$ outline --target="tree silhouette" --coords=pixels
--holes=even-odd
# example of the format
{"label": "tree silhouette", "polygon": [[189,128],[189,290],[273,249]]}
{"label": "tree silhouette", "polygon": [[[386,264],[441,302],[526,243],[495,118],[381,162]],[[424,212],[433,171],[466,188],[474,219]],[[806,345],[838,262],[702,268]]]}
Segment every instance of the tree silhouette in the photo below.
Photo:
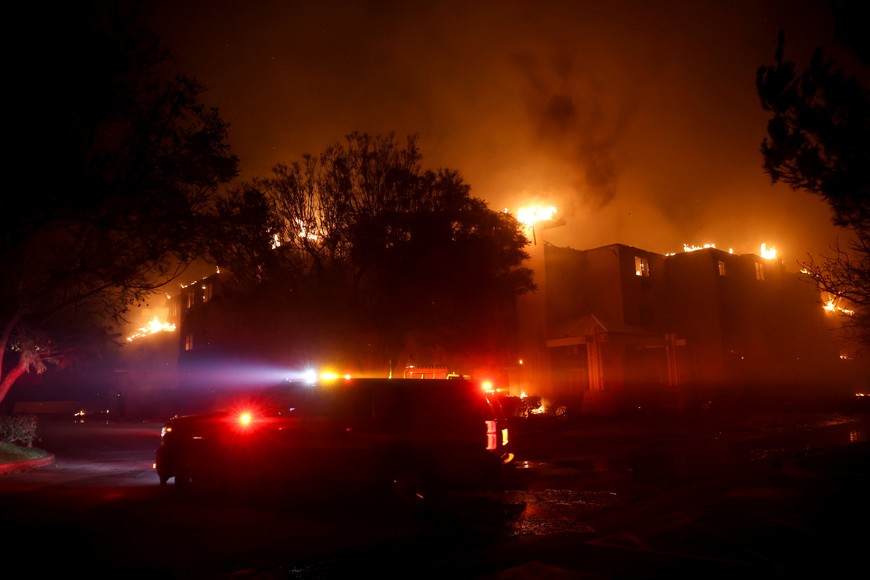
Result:
{"label": "tree silhouette", "polygon": [[[870,345],[870,95],[856,78],[847,76],[826,56],[824,48],[817,48],[806,70],[799,72],[794,62],[784,60],[784,34],[780,33],[774,64],[760,67],[757,72],[756,85],[763,109],[772,113],[761,148],[765,170],[773,180],[821,197],[832,208],[832,222],[852,234],[846,248],[837,241],[831,247],[834,254],[818,258],[811,256],[802,265],[822,291],[842,300],[846,326],[859,344]],[[859,59],[866,64],[866,49]],[[849,12],[834,12],[841,16]]]}
{"label": "tree silhouette", "polygon": [[176,277],[195,259],[205,254],[214,229],[213,200],[217,188],[237,176],[237,160],[226,143],[228,128],[215,109],[200,104],[201,85],[184,75],[173,76],[170,55],[160,47],[158,39],[136,24],[135,12],[99,10],[100,2],[59,8],[40,20],[43,47],[51,57],[44,69],[23,72],[19,80],[23,93],[20,115],[27,123],[19,138],[19,169],[34,176],[27,190],[0,200],[0,255],[3,264],[0,303],[1,401],[18,378],[32,370],[41,374],[50,364],[65,366],[113,340],[112,328],[130,308]]}
{"label": "tree silhouette", "polygon": [[[301,161],[275,166],[272,177],[254,180],[245,190],[256,189],[269,203],[282,228],[276,253],[281,262],[267,261],[253,251],[241,271],[267,273],[258,292],[284,297],[279,309],[287,314],[281,324],[302,329],[300,341],[323,340],[319,353],[353,358],[357,367],[371,367],[413,356],[419,361],[440,358],[481,360],[508,346],[515,295],[534,290],[532,271],[524,267],[526,238],[514,217],[490,210],[485,202],[470,195],[470,188],[455,170],[423,170],[416,135],[402,144],[392,135],[371,135],[355,131],[317,156],[305,155]],[[236,191],[234,204],[243,203],[241,192]],[[269,235],[261,228],[261,242]]]}

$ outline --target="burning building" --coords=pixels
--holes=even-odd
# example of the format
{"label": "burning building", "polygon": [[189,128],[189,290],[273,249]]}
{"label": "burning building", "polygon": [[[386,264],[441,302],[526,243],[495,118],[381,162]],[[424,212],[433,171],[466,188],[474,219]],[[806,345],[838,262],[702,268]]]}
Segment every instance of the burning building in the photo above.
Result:
{"label": "burning building", "polygon": [[[517,300],[520,351],[517,366],[503,370],[510,395],[539,396],[549,410],[562,407],[586,413],[610,413],[622,408],[677,407],[734,401],[742,397],[765,397],[838,390],[843,363],[836,337],[819,290],[807,275],[787,271],[773,253],[739,254],[709,246],[664,255],[620,243],[581,251],[535,240],[529,251],[539,290]],[[174,340],[179,384],[189,388],[206,368],[209,385],[271,377],[277,370],[270,363],[288,359],[289,338],[274,334],[283,324],[273,324],[279,315],[265,305],[229,306],[224,299],[226,275],[216,274],[183,288],[170,318],[179,325]]]}
{"label": "burning building", "polygon": [[838,350],[826,321],[821,297],[816,287],[805,275],[787,272],[780,260],[764,255],[738,255],[712,247],[686,248],[683,253],[662,255],[619,243],[584,251],[544,244],[537,256],[543,262],[537,266],[543,284],[542,307],[525,315],[543,317],[544,343],[538,347],[547,367],[540,375],[540,395],[552,403],[593,412],[608,412],[627,406],[680,406],[751,396],[765,397],[808,392],[822,388],[836,389]]}

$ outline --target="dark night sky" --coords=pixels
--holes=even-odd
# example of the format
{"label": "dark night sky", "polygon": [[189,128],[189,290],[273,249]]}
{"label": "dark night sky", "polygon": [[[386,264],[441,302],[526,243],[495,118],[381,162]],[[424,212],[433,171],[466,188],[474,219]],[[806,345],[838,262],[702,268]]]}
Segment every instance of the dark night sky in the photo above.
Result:
{"label": "dark night sky", "polygon": [[758,253],[762,242],[776,247],[789,270],[809,253],[824,253],[840,232],[831,225],[828,207],[812,195],[769,184],[759,151],[767,120],[754,89],[755,71],[760,65],[772,63],[779,28],[786,31],[786,57],[804,67],[814,46],[827,45],[839,65],[852,66],[851,57],[833,39],[833,19],[826,1],[740,0],[727,2],[666,0],[597,2],[560,0],[440,1],[305,1],[157,0],[147,3],[147,21],[176,56],[181,70],[199,78],[208,88],[202,100],[218,107],[231,126],[231,143],[241,160],[242,178],[266,177],[276,163],[298,161],[304,153],[318,153],[350,132],[419,134],[424,168],[456,168],[492,209],[514,211],[533,202],[556,206],[566,225],[543,232],[546,241],[581,249],[619,242],[663,253],[708,243],[740,253]]}

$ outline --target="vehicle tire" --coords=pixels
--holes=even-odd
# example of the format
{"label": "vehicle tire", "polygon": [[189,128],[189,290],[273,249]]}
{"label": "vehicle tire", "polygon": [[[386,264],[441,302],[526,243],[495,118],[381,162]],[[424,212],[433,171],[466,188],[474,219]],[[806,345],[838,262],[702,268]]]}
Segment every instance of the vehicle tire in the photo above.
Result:
{"label": "vehicle tire", "polygon": [[410,467],[396,469],[390,479],[390,492],[393,499],[403,511],[413,514],[422,514],[434,512],[441,502],[442,494],[436,478],[422,470]]}
{"label": "vehicle tire", "polygon": [[190,490],[192,487],[194,479],[192,470],[187,462],[182,462],[176,467],[176,472],[174,477],[175,485],[178,489],[185,491]]}
{"label": "vehicle tire", "polygon": [[175,484],[178,489],[186,491],[194,490],[199,491],[206,489],[210,486],[211,478],[204,467],[202,460],[197,457],[191,457],[186,454],[182,454],[178,459],[175,472]]}

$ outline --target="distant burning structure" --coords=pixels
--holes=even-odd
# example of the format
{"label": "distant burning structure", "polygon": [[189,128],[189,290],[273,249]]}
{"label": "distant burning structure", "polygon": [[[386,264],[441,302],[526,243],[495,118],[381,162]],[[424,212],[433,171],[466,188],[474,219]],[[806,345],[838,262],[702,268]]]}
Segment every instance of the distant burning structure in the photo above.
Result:
{"label": "distant burning structure", "polygon": [[[572,408],[591,413],[606,413],[625,406],[684,406],[751,394],[760,396],[835,387],[843,363],[827,312],[839,309],[833,301],[826,304],[809,276],[786,271],[774,248],[763,246],[758,254],[738,254],[711,245],[684,247],[680,253],[660,254],[620,243],[584,250],[552,246],[538,234],[550,227],[558,227],[554,207],[522,215],[529,233],[531,265],[535,270],[538,291],[517,298],[519,342],[522,346],[516,367],[504,369],[510,394],[540,396],[545,408]],[[204,367],[216,371],[220,380],[236,382],[252,378],[251,368],[240,369],[237,361],[258,362],[287,358],[286,341],[251,321],[251,312],[243,308],[227,309],[222,299],[226,274],[217,273],[181,289],[180,295],[171,298],[166,316],[156,317],[131,338],[131,352],[144,362],[146,371],[135,374],[135,382],[147,385],[196,384],[192,377]],[[149,344],[159,340],[174,361],[165,367],[176,379],[159,382],[153,370],[162,368]]]}
{"label": "distant burning structure", "polygon": [[622,405],[684,405],[751,394],[763,397],[836,386],[838,352],[825,319],[821,297],[815,285],[802,274],[786,272],[774,249],[763,246],[761,254],[739,255],[712,247],[686,247],[682,253],[663,255],[619,243],[589,250],[577,250],[544,244],[542,260],[547,282],[545,297],[547,381],[541,381],[541,395],[552,403],[592,411],[610,411]]}

